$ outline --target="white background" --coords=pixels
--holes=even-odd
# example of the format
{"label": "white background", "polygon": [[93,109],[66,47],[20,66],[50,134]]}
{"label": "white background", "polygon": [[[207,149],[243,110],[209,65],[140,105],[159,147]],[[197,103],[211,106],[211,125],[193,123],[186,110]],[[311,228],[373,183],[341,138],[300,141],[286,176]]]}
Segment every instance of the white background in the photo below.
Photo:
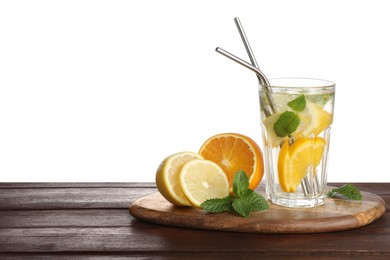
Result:
{"label": "white background", "polygon": [[260,123],[256,79],[253,73],[215,52],[215,47],[219,46],[247,60],[247,56],[234,23],[234,17],[240,17],[260,66],[267,77],[295,76],[327,79],[337,83],[335,114],[330,155],[329,181],[364,182],[390,182],[390,173],[388,169],[390,139],[388,135],[390,46],[389,29],[390,19],[387,1],[235,1],[217,0],[190,1],[154,0],[132,1],[21,1],[0,1],[0,181],[154,181],[155,172],[160,162],[169,154],[185,150],[197,151],[202,143],[212,135],[224,132],[238,132],[249,136],[261,144]]}

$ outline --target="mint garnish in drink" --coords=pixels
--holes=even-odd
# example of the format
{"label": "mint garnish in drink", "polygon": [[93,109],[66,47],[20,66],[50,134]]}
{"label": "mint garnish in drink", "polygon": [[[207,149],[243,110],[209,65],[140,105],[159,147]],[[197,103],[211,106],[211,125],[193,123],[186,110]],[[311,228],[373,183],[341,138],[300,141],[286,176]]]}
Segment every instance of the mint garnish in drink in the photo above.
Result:
{"label": "mint garnish in drink", "polygon": [[328,197],[335,198],[333,197],[339,198],[353,200],[360,201],[362,200],[362,196],[360,191],[358,188],[351,184],[346,184],[338,188],[335,188],[328,192]]}
{"label": "mint garnish in drink", "polygon": [[294,110],[295,111],[300,112],[304,110],[306,106],[306,100],[304,95],[302,95],[297,98],[289,102],[288,101],[288,106]]}
{"label": "mint garnish in drink", "polygon": [[207,200],[200,205],[205,211],[215,213],[227,211],[236,213],[244,217],[248,217],[250,212],[255,211],[265,210],[269,208],[269,206],[267,202],[263,196],[255,192],[249,188],[249,180],[247,176],[244,171],[240,170],[236,172],[233,181],[233,195],[230,195],[224,198],[215,198]]}
{"label": "mint garnish in drink", "polygon": [[300,119],[298,115],[294,112],[290,111],[285,111],[280,115],[278,119],[274,124],[273,128],[275,133],[278,137],[284,137],[292,134],[298,127],[300,123]]}

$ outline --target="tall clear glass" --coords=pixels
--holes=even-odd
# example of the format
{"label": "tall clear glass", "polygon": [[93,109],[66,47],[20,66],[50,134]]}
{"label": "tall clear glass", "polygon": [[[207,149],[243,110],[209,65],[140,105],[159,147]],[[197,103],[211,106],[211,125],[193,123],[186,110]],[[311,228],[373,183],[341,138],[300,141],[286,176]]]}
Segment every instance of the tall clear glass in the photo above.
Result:
{"label": "tall clear glass", "polygon": [[261,122],[263,138],[263,149],[265,157],[266,189],[268,198],[275,204],[290,207],[312,207],[324,204],[326,195],[328,160],[331,127],[333,120],[335,89],[335,83],[325,80],[301,78],[279,78],[269,80],[270,87],[259,85],[259,91],[261,114]]}

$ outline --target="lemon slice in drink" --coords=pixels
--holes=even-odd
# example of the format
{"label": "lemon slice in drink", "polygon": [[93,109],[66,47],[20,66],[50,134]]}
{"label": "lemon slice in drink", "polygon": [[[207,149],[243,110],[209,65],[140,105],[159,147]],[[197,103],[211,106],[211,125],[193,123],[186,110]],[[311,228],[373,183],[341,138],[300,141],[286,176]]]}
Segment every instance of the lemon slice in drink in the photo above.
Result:
{"label": "lemon slice in drink", "polygon": [[319,165],[323,156],[325,145],[326,144],[324,139],[319,137],[313,138],[298,138],[291,146],[286,140],[283,144],[278,159],[278,173],[279,183],[283,191],[288,192],[295,192],[301,181],[305,177],[308,172],[309,167],[313,167],[313,172],[315,172],[315,168]]}
{"label": "lemon slice in drink", "polygon": [[267,143],[272,145],[272,147],[276,147],[278,146],[282,143],[283,139],[282,137],[278,137],[275,132],[273,128],[273,127],[275,123],[279,118],[281,114],[282,113],[275,113],[273,114],[272,114],[263,121],[263,125],[266,129],[267,139],[268,139]]}
{"label": "lemon slice in drink", "polygon": [[229,196],[229,183],[228,179],[226,175],[220,166],[213,162],[208,160],[204,160],[194,159],[185,164],[182,169],[180,175],[180,180],[181,186],[185,195],[190,202],[193,206],[198,207],[205,201],[212,198],[223,198]]}
{"label": "lemon slice in drink", "polygon": [[163,160],[158,169],[156,175],[156,184],[159,191],[163,196],[166,199],[170,202],[175,205],[182,206],[189,206],[191,205],[184,194],[180,182],[180,172],[185,163],[194,159],[204,159],[199,154],[191,152],[180,152],[169,156]]}
{"label": "lemon slice in drink", "polygon": [[[299,125],[295,132],[291,133],[291,137],[299,138],[303,136],[307,137],[311,135],[317,136],[331,125],[333,118],[332,114],[323,109],[320,105],[312,102],[307,102],[305,110],[301,112],[297,112],[299,117],[300,121]],[[267,138],[270,141],[266,142],[271,144],[273,148],[279,146],[283,142],[283,138],[277,136],[273,128],[275,123],[280,117],[281,113],[275,113],[267,117],[263,122],[263,126],[266,128]]]}
{"label": "lemon slice in drink", "polygon": [[310,136],[308,135],[314,134],[314,136],[318,136],[322,131],[329,127],[333,120],[332,114],[323,109],[321,106],[315,103],[307,102],[306,106],[305,111],[300,114],[301,121],[304,118],[304,123],[301,128],[300,126],[297,131],[305,136]]}

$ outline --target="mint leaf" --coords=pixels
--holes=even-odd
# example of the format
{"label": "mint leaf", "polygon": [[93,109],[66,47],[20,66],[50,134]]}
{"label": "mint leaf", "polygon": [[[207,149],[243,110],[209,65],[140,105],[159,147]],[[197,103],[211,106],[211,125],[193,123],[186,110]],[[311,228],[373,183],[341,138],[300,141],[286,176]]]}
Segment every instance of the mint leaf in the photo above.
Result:
{"label": "mint leaf", "polygon": [[289,135],[293,133],[298,127],[300,123],[300,119],[298,115],[294,112],[290,111],[286,111],[280,115],[278,119],[274,124],[273,128],[275,132],[275,134],[279,137],[284,137]]}
{"label": "mint leaf", "polygon": [[244,191],[248,189],[249,187],[249,180],[245,172],[241,170],[240,170],[236,172],[236,173],[233,180],[233,192],[235,196],[240,197]]}
{"label": "mint leaf", "polygon": [[265,198],[259,194],[255,192],[254,191],[248,199],[251,205],[251,209],[252,211],[256,211],[265,210],[269,208],[269,206]]}
{"label": "mint leaf", "polygon": [[302,95],[297,98],[289,102],[288,101],[288,106],[294,110],[295,111],[299,112],[304,110],[306,106],[306,100],[304,95]]}
{"label": "mint leaf", "polygon": [[234,199],[232,206],[235,211],[240,215],[244,217],[248,217],[250,212],[255,211],[265,210],[269,208],[269,206],[267,202],[264,197],[257,193],[252,190],[248,189],[244,194],[242,197]]}
{"label": "mint leaf", "polygon": [[235,198],[232,204],[233,209],[240,215],[244,217],[248,217],[248,216],[252,209],[250,203],[250,201],[245,199],[246,198]]}
{"label": "mint leaf", "polygon": [[348,199],[353,200],[360,201],[362,200],[362,196],[360,191],[358,188],[351,184],[346,184],[342,186],[341,187],[332,189],[333,190],[329,191],[327,195],[332,198],[335,197],[344,199]]}
{"label": "mint leaf", "polygon": [[226,211],[234,211],[238,214],[244,217],[248,217],[250,212],[268,209],[269,205],[263,196],[255,192],[249,188],[249,180],[245,172],[239,169],[236,173],[233,179],[233,190],[234,196],[230,195],[224,198],[216,198],[207,200],[200,205],[205,211],[214,213]]}
{"label": "mint leaf", "polygon": [[224,198],[219,198],[209,199],[204,202],[200,205],[205,211],[209,212],[218,213],[216,212],[232,211],[231,198],[232,197],[228,196]]}
{"label": "mint leaf", "polygon": [[246,199],[251,197],[255,192],[252,190],[248,188],[242,192],[240,196],[241,198],[245,198]]}

